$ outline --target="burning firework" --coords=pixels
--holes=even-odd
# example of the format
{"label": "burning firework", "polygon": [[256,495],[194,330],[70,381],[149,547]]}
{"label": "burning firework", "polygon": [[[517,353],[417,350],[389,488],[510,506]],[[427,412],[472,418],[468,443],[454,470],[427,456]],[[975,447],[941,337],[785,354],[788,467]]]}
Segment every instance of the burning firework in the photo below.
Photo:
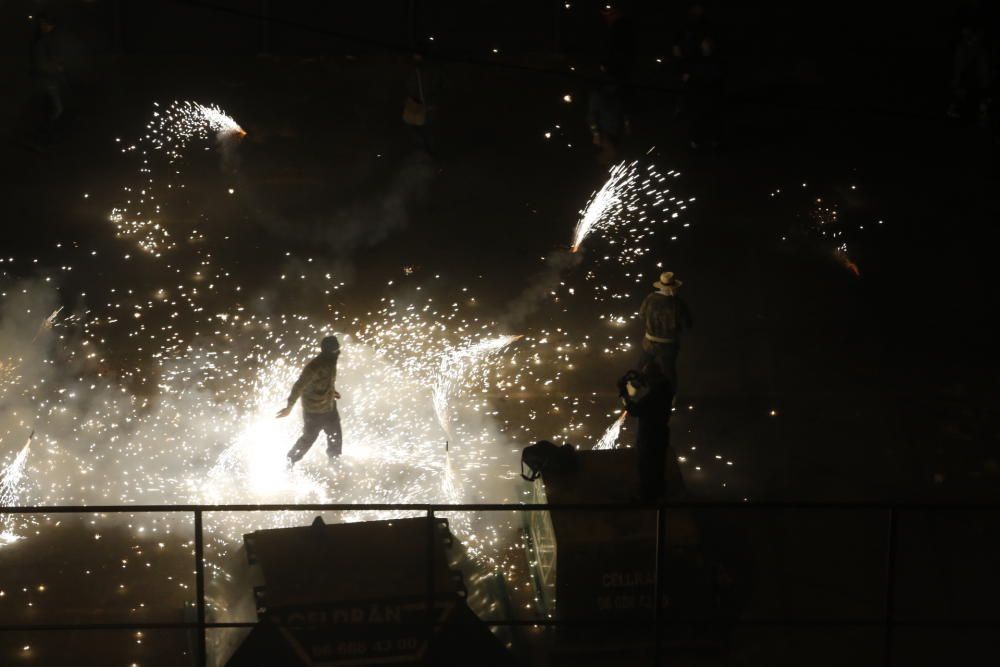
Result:
{"label": "burning firework", "polygon": [[611,424],[592,449],[598,450],[613,449],[616,445],[627,414],[624,410],[619,417]]}
{"label": "burning firework", "polygon": [[165,194],[161,189],[160,179],[154,178],[152,161],[157,153],[165,155],[171,173],[164,180],[168,190],[185,188],[184,184],[173,179],[181,174],[176,165],[193,139],[207,140],[213,131],[218,142],[245,136],[246,132],[216,105],[208,106],[189,101],[175,102],[161,112],[157,103],[152,118],[146,127],[147,133],[136,143],[122,148],[122,153],[137,153],[142,162],[139,168],[140,180],[138,184],[124,187],[125,201],[111,210],[110,218],[120,237],[136,237],[141,249],[156,256],[176,245],[162,221],[162,210],[160,201]]}
{"label": "burning firework", "polygon": [[[632,243],[640,240],[645,235],[637,232],[651,232],[650,225],[660,221],[660,215],[666,218],[672,205],[676,204],[679,211],[687,207],[673,197],[667,197],[670,191],[659,189],[668,180],[656,170],[654,165],[650,164],[643,169],[638,166],[638,160],[628,163],[622,162],[612,167],[607,180],[601,188],[592,195],[587,205],[580,213],[580,218],[573,232],[572,252],[577,252],[587,237],[595,231],[605,231],[626,226]],[[679,176],[679,172],[669,171],[668,176]],[[679,217],[675,211],[670,217]]]}
{"label": "burning firework", "polygon": [[[0,475],[0,508],[13,506],[17,501],[22,480],[24,476],[26,462],[34,431],[29,434],[27,441],[13,460],[3,471]],[[15,541],[17,537],[10,528],[10,520],[8,516],[0,514],[0,544]]]}

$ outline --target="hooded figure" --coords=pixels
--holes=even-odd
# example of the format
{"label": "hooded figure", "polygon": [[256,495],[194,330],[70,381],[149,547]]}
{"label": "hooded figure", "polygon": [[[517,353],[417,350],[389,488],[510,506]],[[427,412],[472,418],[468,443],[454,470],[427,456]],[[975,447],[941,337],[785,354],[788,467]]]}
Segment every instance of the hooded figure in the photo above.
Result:
{"label": "hooded figure", "polygon": [[277,413],[277,418],[284,418],[290,414],[297,400],[301,397],[304,424],[302,434],[288,453],[289,467],[293,466],[308,452],[321,431],[325,431],[327,438],[327,454],[331,462],[341,455],[342,447],[342,432],[336,401],[340,396],[335,387],[337,366],[340,350],[339,340],[334,335],[322,339],[320,354],[309,361],[294,384],[285,407]]}

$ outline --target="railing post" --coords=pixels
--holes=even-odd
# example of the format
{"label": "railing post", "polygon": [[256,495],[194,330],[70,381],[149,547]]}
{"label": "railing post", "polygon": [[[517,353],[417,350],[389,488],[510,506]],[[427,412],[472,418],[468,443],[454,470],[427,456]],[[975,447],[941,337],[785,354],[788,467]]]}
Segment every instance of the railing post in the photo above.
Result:
{"label": "railing post", "polygon": [[656,510],[656,532],[654,578],[653,611],[654,657],[654,667],[660,667],[662,654],[661,619],[661,609],[663,594],[663,563],[665,559],[665,539],[664,520],[665,510],[661,504]]}
{"label": "railing post", "polygon": [[896,507],[892,507],[889,511],[889,524],[888,529],[886,573],[887,579],[885,597],[885,626],[883,662],[884,667],[891,667],[892,661],[894,634],[895,596],[898,520]]}
{"label": "railing post", "polygon": [[433,505],[428,505],[427,512],[427,568],[426,591],[427,617],[427,651],[430,652],[434,628],[434,550],[436,533],[435,528],[435,514]]}
{"label": "railing post", "polygon": [[196,596],[198,633],[196,647],[196,666],[201,667],[207,667],[206,609],[205,604],[204,569],[204,548],[203,531],[202,510],[194,510]]}

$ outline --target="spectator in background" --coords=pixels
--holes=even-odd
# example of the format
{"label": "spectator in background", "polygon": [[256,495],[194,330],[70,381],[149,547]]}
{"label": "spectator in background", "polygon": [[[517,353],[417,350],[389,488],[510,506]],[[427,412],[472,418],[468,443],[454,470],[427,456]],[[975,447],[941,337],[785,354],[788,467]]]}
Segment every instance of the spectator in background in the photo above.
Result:
{"label": "spectator in background", "polygon": [[982,22],[973,11],[962,17],[959,33],[953,52],[951,78],[951,100],[947,113],[949,117],[957,119],[975,116],[981,124],[987,123],[991,99],[992,77],[988,38]]}
{"label": "spectator in background", "polygon": [[724,73],[723,64],[719,56],[715,39],[706,35],[701,41],[697,54],[688,62],[686,88],[690,118],[689,135],[690,146],[695,149],[706,147],[715,148],[721,142],[724,88]]}
{"label": "spectator in background", "polygon": [[49,15],[43,13],[35,17],[35,34],[32,44],[32,78],[43,103],[43,112],[47,126],[56,121],[63,115],[64,66],[58,55],[55,36],[56,24]]}
{"label": "spectator in background", "polygon": [[612,3],[607,3],[601,11],[604,27],[602,39],[602,58],[603,68],[607,75],[624,91],[630,81],[636,58],[636,38],[631,20],[625,15],[620,7]]}
{"label": "spectator in background", "polygon": [[676,35],[672,49],[672,53],[676,63],[678,76],[682,84],[686,82],[690,76],[690,63],[700,55],[702,42],[711,36],[704,6],[698,3],[690,7],[683,25]]}
{"label": "spectator in background", "polygon": [[608,74],[606,66],[602,66],[602,72],[605,76],[603,81],[597,89],[592,92],[588,101],[587,119],[592,136],[592,143],[601,148],[602,160],[609,163],[615,161],[621,141],[630,129],[626,108],[626,102],[621,83]]}
{"label": "spectator in background", "polygon": [[434,143],[432,133],[432,126],[436,116],[439,86],[439,76],[435,68],[430,66],[425,53],[417,52],[413,54],[413,67],[407,79],[402,117],[404,124],[409,127],[418,147],[429,155],[433,155]]}

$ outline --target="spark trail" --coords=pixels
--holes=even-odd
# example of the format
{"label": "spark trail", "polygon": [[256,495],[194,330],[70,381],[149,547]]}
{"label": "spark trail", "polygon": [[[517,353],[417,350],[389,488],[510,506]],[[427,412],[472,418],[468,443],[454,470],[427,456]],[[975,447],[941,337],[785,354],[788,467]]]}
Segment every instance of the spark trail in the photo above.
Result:
{"label": "spark trail", "polygon": [[461,389],[469,390],[476,383],[482,386],[488,385],[488,365],[483,365],[483,361],[500,352],[509,345],[523,337],[519,335],[507,335],[483,340],[450,351],[442,356],[437,375],[432,388],[433,403],[438,420],[448,439],[452,440],[451,418],[451,401]]}
{"label": "spark trail", "polygon": [[592,449],[596,450],[601,450],[614,449],[619,438],[627,413],[624,410],[619,417],[611,424]]}
{"label": "spark trail", "polygon": [[[572,252],[578,252],[587,237],[596,232],[613,235],[616,230],[630,241],[624,248],[627,253],[638,242],[653,232],[653,225],[668,219],[679,217],[677,211],[687,208],[685,202],[669,196],[670,190],[663,187],[668,178],[658,172],[652,163],[640,168],[638,161],[622,162],[611,167],[607,181],[593,194],[583,210],[573,232]],[[669,171],[666,176],[679,177],[679,172]]]}
{"label": "spark trail", "polygon": [[[27,441],[13,460],[3,471],[0,475],[0,508],[9,507],[15,505],[25,471],[25,467],[34,431],[29,434]],[[10,517],[0,513],[0,545],[14,541],[19,538],[10,530]]]}
{"label": "spark trail", "polygon": [[[118,236],[136,239],[141,250],[156,256],[177,246],[165,223],[161,201],[168,195],[164,190],[183,189],[186,185],[179,180],[181,173],[178,164],[192,140],[208,140],[213,132],[218,143],[244,137],[247,133],[229,116],[217,106],[188,101],[175,101],[163,110],[155,103],[152,118],[146,126],[146,133],[135,143],[122,147],[122,153],[136,153],[141,161],[139,168],[139,183],[123,187],[125,201],[111,210],[110,220],[115,226]],[[168,172],[162,179],[153,175],[158,155],[167,159],[163,169]]]}

